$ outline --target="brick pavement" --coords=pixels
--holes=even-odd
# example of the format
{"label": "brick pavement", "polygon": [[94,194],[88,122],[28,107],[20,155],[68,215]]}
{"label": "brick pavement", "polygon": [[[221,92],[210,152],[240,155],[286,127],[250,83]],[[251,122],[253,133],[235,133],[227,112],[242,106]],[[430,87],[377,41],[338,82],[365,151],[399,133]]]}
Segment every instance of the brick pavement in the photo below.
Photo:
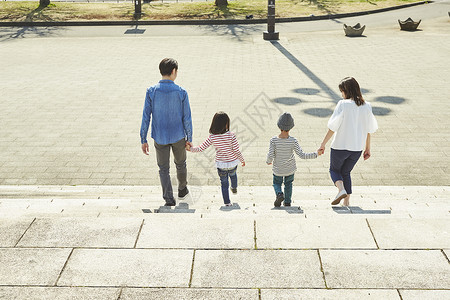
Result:
{"label": "brick pavement", "polygon": [[[113,185],[155,185],[159,183],[153,148],[148,158],[140,152],[139,133],[145,89],[159,80],[157,67],[161,57],[172,56],[179,60],[180,70],[177,82],[188,90],[193,114],[194,143],[198,144],[206,137],[212,116],[218,110],[225,110],[232,118],[232,126],[244,148],[247,166],[238,171],[242,185],[271,185],[271,169],[264,163],[270,137],[277,133],[276,120],[279,113],[286,110],[292,113],[297,125],[292,132],[306,152],[316,150],[326,131],[326,122],[339,97],[338,82],[345,76],[352,75],[360,82],[366,99],[372,103],[381,129],[373,136],[372,158],[366,162],[359,162],[353,173],[354,183],[358,185],[445,185],[449,183],[450,127],[448,88],[443,79],[449,76],[450,29],[448,17],[440,17],[422,23],[418,32],[401,32],[394,26],[369,27],[364,38],[346,38],[336,26],[312,33],[295,31],[295,24],[280,25],[281,41],[274,43],[263,41],[259,26],[206,26],[188,29],[189,36],[183,35],[184,26],[168,28],[169,37],[149,26],[143,35],[127,35],[123,27],[112,27],[85,37],[76,36],[77,31],[85,33],[87,29],[65,28],[24,30],[14,29],[15,38],[10,38],[12,28],[1,28],[0,133],[0,184]],[[189,182],[195,185],[218,185],[218,179],[215,175],[211,151],[204,154],[188,154]],[[299,161],[295,185],[330,185],[327,172],[329,159],[326,155],[315,160]]]}

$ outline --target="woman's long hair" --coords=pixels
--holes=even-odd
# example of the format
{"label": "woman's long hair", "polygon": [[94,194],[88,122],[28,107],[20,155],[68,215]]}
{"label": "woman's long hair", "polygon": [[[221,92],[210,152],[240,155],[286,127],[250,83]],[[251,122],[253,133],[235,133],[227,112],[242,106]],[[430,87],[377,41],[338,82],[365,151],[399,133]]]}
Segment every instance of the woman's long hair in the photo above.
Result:
{"label": "woman's long hair", "polygon": [[360,106],[365,104],[365,102],[362,96],[358,82],[352,77],[347,77],[340,81],[339,87],[340,91],[344,93],[346,99],[351,99],[355,102],[357,106]]}
{"label": "woman's long hair", "polygon": [[225,112],[219,111],[214,116],[209,130],[210,134],[222,134],[228,131],[229,131],[230,125],[230,120],[228,116]]}

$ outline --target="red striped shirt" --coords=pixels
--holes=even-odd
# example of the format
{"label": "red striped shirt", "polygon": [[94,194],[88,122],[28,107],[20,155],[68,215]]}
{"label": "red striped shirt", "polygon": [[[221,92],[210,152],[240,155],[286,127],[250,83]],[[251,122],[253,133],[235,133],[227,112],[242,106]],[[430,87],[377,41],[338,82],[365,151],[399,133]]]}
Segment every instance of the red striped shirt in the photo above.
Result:
{"label": "red striped shirt", "polygon": [[240,153],[239,144],[235,135],[233,132],[228,131],[223,134],[211,134],[199,147],[193,147],[189,150],[192,152],[201,152],[207,149],[211,145],[215,146],[216,152],[216,156],[215,158],[216,162],[230,162],[234,161],[238,158],[241,162],[245,162],[241,152]]}

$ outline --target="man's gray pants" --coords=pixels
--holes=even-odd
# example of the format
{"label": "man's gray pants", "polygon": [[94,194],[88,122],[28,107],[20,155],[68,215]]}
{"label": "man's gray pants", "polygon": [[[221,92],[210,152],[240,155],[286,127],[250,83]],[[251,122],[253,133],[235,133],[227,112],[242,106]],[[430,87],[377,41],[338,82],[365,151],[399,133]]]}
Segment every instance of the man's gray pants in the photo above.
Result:
{"label": "man's gray pants", "polygon": [[159,169],[160,180],[163,192],[163,197],[166,202],[170,202],[174,201],[173,191],[170,176],[170,149],[172,149],[174,160],[176,167],[178,183],[178,190],[181,190],[185,188],[187,184],[186,152],[185,147],[185,140],[184,138],[179,141],[173,144],[161,145],[154,142],[156,153],[157,162]]}

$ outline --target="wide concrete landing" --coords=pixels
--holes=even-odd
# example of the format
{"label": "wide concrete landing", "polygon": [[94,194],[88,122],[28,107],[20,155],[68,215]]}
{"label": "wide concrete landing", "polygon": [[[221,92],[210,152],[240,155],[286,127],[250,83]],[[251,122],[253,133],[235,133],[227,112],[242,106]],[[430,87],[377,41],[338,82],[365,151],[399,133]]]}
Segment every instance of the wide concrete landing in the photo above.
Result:
{"label": "wide concrete landing", "polygon": [[219,187],[190,186],[190,195],[169,212],[161,207],[163,203],[158,186],[0,186],[0,299],[274,299],[448,299],[450,295],[450,220],[449,187],[381,187],[355,187],[350,207],[329,205],[336,191],[334,187],[294,187],[293,207],[273,208],[274,193],[271,186],[240,186],[238,194],[231,197],[236,206],[224,210]]}

